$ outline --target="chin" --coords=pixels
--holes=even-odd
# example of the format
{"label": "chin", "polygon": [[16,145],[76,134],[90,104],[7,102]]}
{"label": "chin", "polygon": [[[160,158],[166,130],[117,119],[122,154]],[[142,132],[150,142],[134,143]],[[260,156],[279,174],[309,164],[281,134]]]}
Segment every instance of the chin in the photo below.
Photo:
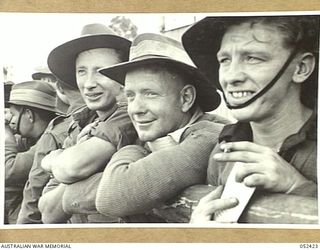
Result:
{"label": "chin", "polygon": [[97,111],[101,111],[105,109],[103,106],[97,103],[93,103],[89,102],[88,101],[87,106],[90,110]]}
{"label": "chin", "polygon": [[249,109],[245,107],[246,108],[238,109],[232,109],[231,112],[232,116],[239,121],[244,122],[249,122],[253,120],[254,118],[254,111]]}
{"label": "chin", "polygon": [[139,139],[142,141],[146,142],[150,141],[148,142],[152,141],[156,140],[156,139],[160,137],[158,136],[153,134],[141,133],[138,132]]}

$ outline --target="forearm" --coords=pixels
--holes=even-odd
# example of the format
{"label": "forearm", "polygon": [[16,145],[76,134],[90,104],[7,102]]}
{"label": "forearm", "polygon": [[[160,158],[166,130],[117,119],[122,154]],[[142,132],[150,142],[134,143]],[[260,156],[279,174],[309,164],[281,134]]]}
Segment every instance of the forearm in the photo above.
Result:
{"label": "forearm", "polygon": [[64,212],[62,205],[62,197],[64,193],[65,188],[65,184],[60,184],[58,187],[42,195],[39,201],[39,209],[42,215],[42,219],[43,223],[47,224],[58,223],[65,223],[71,216],[71,215]]}
{"label": "forearm", "polygon": [[51,169],[52,173],[57,180],[63,183],[70,184],[79,181],[88,177],[104,168],[107,164],[109,160],[116,150],[114,146],[110,143],[102,140],[98,138],[91,138],[86,141],[69,148],[65,149],[60,155],[53,160]]}

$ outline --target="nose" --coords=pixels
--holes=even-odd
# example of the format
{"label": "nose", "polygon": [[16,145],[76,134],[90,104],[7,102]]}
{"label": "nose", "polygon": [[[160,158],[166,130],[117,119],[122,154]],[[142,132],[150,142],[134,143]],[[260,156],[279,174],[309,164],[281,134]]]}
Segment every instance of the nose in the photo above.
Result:
{"label": "nose", "polygon": [[240,84],[244,82],[246,78],[246,76],[242,63],[239,61],[233,60],[235,61],[230,62],[230,64],[229,65],[220,67],[219,73],[220,83],[223,85],[231,85],[235,86]]}
{"label": "nose", "polygon": [[143,100],[143,99],[140,95],[136,95],[133,100],[128,101],[128,113],[131,115],[138,115],[146,113],[146,104]]}
{"label": "nose", "polygon": [[86,78],[84,82],[84,88],[89,89],[95,88],[97,86],[98,80],[98,74],[101,74],[97,72],[90,72]]}

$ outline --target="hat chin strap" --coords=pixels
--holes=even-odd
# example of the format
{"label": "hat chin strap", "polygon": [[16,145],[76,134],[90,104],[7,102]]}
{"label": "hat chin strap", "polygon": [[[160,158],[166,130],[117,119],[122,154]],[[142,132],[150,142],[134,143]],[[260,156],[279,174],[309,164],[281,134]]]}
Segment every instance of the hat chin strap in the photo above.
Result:
{"label": "hat chin strap", "polygon": [[22,107],[22,109],[20,110],[16,126],[16,133],[21,134],[20,131],[20,125],[23,112],[24,114],[25,108],[26,107]]}
{"label": "hat chin strap", "polygon": [[283,74],[284,72],[292,61],[295,56],[297,53],[297,49],[295,49],[288,58],[287,60],[279,71],[271,81],[259,92],[250,99],[244,103],[243,103],[239,105],[233,106],[227,101],[224,91],[223,93],[223,97],[225,101],[226,105],[229,109],[240,109],[245,107],[251,104],[252,103],[267,92],[267,91],[273,87],[273,86]]}

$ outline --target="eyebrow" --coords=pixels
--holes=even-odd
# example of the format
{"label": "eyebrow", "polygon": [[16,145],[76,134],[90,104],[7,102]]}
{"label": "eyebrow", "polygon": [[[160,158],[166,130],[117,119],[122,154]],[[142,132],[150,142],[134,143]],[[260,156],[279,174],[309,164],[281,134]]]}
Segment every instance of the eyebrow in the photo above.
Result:
{"label": "eyebrow", "polygon": [[[253,49],[249,50],[244,48],[243,50],[242,48],[238,51],[240,51],[241,55],[246,55],[255,54],[259,55],[266,56],[270,54],[269,51],[264,51]],[[227,56],[231,54],[229,53],[225,50],[222,51],[220,50],[218,51],[216,56],[218,57]]]}

